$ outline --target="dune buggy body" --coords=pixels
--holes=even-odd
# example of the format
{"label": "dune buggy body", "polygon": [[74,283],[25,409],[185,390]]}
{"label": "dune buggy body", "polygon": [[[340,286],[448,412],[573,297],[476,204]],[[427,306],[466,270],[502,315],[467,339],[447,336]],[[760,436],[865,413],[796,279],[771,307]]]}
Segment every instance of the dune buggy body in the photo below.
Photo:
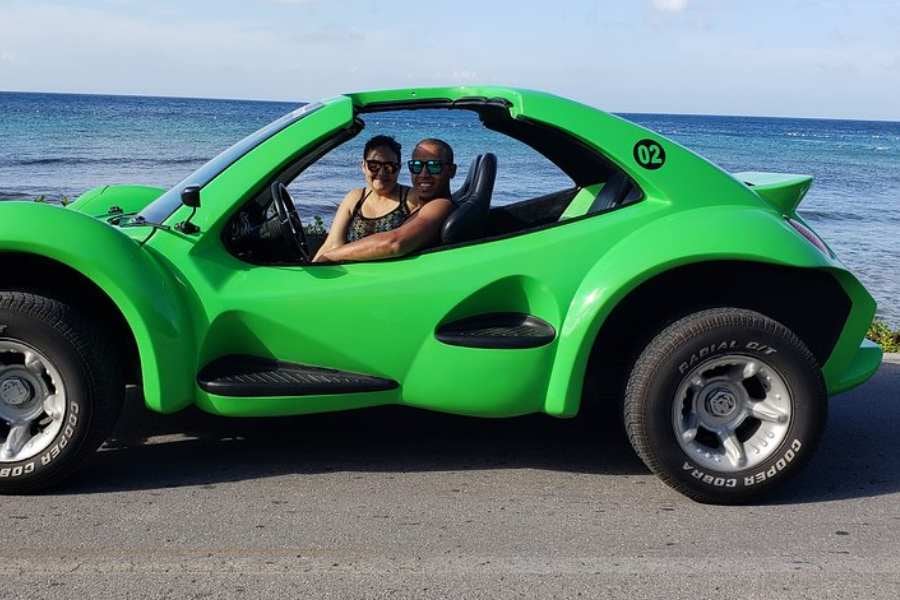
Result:
{"label": "dune buggy body", "polygon": [[[13,201],[0,203],[0,290],[54,299],[81,312],[105,337],[117,360],[96,366],[121,370],[121,381],[136,383],[148,408],[168,414],[192,405],[227,417],[288,415],[396,404],[467,415],[501,417],[540,412],[559,417],[574,417],[584,403],[623,397],[648,344],[683,317],[723,307],[761,315],[789,330],[809,353],[823,391],[832,395],[864,382],[880,365],[881,350],[863,339],[876,307],[871,296],[795,212],[812,178],[770,173],[728,173],[687,149],[647,129],[582,104],[543,93],[495,87],[458,87],[398,90],[349,94],[306,105],[229,149],[169,191],[139,186],[98,187],[66,207]],[[236,242],[236,222],[250,206],[265,206],[273,182],[289,182],[328,151],[358,133],[368,112],[422,108],[476,111],[485,126],[523,141],[551,160],[573,180],[571,189],[490,209],[481,236],[389,260],[313,266],[295,256],[265,261]],[[770,338],[721,334],[688,352],[673,373],[686,377],[711,359],[758,356],[765,365]],[[683,468],[715,494],[742,487],[746,461],[716,474],[716,462],[700,461]],[[3,401],[14,407],[29,386],[18,369],[7,368]],[[723,418],[730,405],[721,388],[704,391],[705,418]],[[185,206],[181,194],[187,186],[199,191],[199,206]],[[46,447],[24,460],[7,459],[13,469],[41,459]],[[791,397],[804,394],[783,372],[782,383]],[[727,440],[709,454],[730,459]],[[801,413],[796,404],[784,411],[790,421]],[[778,435],[779,443],[790,445],[792,434]],[[749,455],[753,444],[740,440]]]}

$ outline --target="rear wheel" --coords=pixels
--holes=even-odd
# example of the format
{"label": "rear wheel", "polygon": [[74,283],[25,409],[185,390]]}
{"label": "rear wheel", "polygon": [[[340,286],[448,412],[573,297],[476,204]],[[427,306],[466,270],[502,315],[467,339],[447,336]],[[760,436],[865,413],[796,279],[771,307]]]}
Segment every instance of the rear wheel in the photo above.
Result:
{"label": "rear wheel", "polygon": [[742,309],[724,308],[698,312],[673,323],[650,342],[636,362],[628,382],[624,406],[625,426],[633,446],[646,465],[666,483],[688,496],[704,503],[744,503],[766,493],[796,472],[809,457],[821,436],[827,414],[827,397],[821,373],[810,351],[789,329],[762,314]]}
{"label": "rear wheel", "polygon": [[116,355],[102,330],[78,314],[73,307],[57,300],[29,293],[0,291],[0,493],[25,493],[37,491],[56,484],[71,474],[105,439],[117,419],[123,399],[124,389]]}

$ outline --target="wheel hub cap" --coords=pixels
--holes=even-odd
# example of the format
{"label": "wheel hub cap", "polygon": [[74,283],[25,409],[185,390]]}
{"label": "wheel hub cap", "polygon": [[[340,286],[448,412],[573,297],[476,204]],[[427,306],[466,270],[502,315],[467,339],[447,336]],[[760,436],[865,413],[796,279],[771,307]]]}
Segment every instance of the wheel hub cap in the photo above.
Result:
{"label": "wheel hub cap", "polygon": [[10,423],[19,423],[37,418],[43,411],[43,399],[49,395],[49,391],[45,383],[33,373],[21,366],[8,366],[0,369],[0,418]]}
{"label": "wheel hub cap", "polygon": [[11,377],[0,382],[0,400],[6,404],[12,406],[19,406],[29,401],[33,396],[33,390],[28,382],[18,377]]}
{"label": "wheel hub cap", "polygon": [[790,391],[785,380],[774,367],[759,358],[740,354],[730,354],[705,361],[684,376],[676,392],[672,408],[672,423],[677,442],[688,456],[700,466],[720,473],[736,472],[754,467],[771,457],[786,437],[791,420],[793,404]]}
{"label": "wheel hub cap", "polygon": [[735,410],[737,406],[737,399],[734,393],[725,388],[716,388],[706,396],[706,408],[708,412],[717,417],[726,417],[732,414]]}
{"label": "wheel hub cap", "polygon": [[45,355],[25,342],[7,338],[0,338],[0,464],[26,460],[45,450],[61,430],[66,412],[66,390],[59,372],[55,366]]}

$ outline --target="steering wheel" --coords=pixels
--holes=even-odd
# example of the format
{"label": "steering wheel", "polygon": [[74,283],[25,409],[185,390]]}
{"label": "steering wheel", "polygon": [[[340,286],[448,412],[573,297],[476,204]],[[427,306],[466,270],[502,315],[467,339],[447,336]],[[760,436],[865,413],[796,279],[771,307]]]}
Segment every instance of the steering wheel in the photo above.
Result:
{"label": "steering wheel", "polygon": [[310,260],[310,255],[302,222],[295,205],[285,184],[275,180],[271,186],[271,194],[275,207],[283,238],[287,241],[298,257],[308,264]]}

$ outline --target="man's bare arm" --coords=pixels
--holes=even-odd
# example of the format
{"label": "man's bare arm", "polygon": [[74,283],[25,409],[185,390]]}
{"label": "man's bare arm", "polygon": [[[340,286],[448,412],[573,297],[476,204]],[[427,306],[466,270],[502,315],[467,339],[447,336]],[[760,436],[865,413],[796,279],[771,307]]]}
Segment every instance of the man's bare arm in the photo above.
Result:
{"label": "man's bare arm", "polygon": [[440,230],[453,208],[452,202],[444,197],[430,201],[421,208],[403,225],[391,231],[374,234],[361,239],[321,253],[312,261],[318,263],[387,258],[404,255],[419,249],[438,237]]}

